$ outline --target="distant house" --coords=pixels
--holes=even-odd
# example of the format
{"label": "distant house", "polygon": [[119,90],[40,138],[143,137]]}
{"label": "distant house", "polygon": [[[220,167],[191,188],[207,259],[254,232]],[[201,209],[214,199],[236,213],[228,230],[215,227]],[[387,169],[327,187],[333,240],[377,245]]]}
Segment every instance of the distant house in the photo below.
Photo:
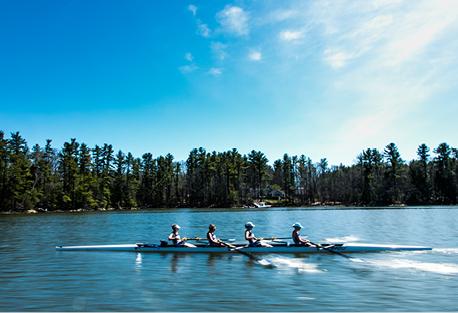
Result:
{"label": "distant house", "polygon": [[285,197],[285,193],[283,191],[279,190],[272,190],[268,192],[269,196],[269,197],[276,198],[281,198]]}

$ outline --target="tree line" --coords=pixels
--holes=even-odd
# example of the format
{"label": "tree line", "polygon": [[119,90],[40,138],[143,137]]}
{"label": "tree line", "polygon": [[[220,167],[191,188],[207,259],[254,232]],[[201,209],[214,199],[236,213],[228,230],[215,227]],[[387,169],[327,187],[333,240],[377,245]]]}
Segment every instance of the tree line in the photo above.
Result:
{"label": "tree line", "polygon": [[73,139],[64,143],[60,149],[54,148],[49,138],[43,146],[36,144],[30,148],[19,132],[11,133],[10,138],[5,138],[4,132],[0,131],[0,211],[39,209],[46,210],[105,209],[110,208],[121,209],[167,207],[229,207],[249,205],[258,200],[268,199],[282,205],[339,204],[350,205],[433,204],[456,204],[458,192],[458,150],[443,142],[432,150],[424,144],[419,145],[416,159],[408,162],[402,159],[397,146],[392,142],[381,151],[371,147],[357,155],[355,164],[349,165],[329,166],[325,157],[316,163],[304,155],[292,156],[286,154],[271,164],[263,152],[254,150],[244,156],[235,149],[223,152],[208,152],[203,148],[193,149],[185,161],[176,161],[171,154],[155,157],[150,153],[143,154],[140,158],[121,151],[115,152],[111,144],[90,147]]}

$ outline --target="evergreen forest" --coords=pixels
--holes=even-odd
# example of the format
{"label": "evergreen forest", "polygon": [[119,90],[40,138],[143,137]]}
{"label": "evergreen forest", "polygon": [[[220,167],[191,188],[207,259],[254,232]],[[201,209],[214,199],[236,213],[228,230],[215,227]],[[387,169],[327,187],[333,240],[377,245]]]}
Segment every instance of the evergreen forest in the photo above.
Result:
{"label": "evergreen forest", "polygon": [[178,161],[170,154],[158,157],[148,152],[139,157],[121,151],[115,152],[112,145],[108,144],[92,147],[72,139],[56,149],[48,138],[42,147],[38,143],[30,147],[19,132],[12,133],[8,139],[0,130],[0,211],[25,211],[29,210],[48,211],[61,210],[122,209],[176,207],[239,207],[251,204],[255,201],[265,201],[280,205],[292,206],[330,204],[369,206],[406,204],[411,205],[446,204],[456,204],[458,192],[458,149],[450,146],[445,142],[432,149],[423,143],[418,146],[416,160],[403,160],[396,144],[390,143],[381,151],[375,148],[368,148],[356,156],[355,164],[349,165],[330,166],[325,158],[315,162],[305,155],[299,156],[284,154],[282,158],[271,162],[263,152],[254,150],[244,156],[235,149],[223,152],[209,152],[202,148],[193,149],[185,161]]}

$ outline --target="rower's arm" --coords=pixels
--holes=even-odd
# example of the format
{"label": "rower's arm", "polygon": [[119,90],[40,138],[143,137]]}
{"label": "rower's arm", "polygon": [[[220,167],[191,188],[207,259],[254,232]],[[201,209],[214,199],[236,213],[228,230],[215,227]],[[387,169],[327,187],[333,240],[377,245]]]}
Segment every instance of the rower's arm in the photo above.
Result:
{"label": "rower's arm", "polygon": [[310,241],[299,236],[299,240],[303,243],[305,243],[309,244],[310,242]]}

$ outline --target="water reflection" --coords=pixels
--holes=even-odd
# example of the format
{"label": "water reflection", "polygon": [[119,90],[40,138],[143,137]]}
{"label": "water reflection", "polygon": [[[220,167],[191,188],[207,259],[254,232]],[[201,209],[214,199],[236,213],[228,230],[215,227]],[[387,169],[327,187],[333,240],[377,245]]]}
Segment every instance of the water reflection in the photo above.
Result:
{"label": "water reflection", "polygon": [[176,273],[178,269],[179,263],[179,259],[184,257],[185,256],[178,253],[174,253],[172,256],[171,262],[170,263],[171,271],[174,273]]}
{"label": "water reflection", "polygon": [[142,267],[142,255],[141,253],[137,253],[135,263],[136,264],[135,269],[138,271],[140,271]]}
{"label": "water reflection", "polygon": [[208,253],[207,263],[208,267],[214,269],[216,267],[217,261],[222,259],[224,256],[222,254],[210,253],[209,255]]}

